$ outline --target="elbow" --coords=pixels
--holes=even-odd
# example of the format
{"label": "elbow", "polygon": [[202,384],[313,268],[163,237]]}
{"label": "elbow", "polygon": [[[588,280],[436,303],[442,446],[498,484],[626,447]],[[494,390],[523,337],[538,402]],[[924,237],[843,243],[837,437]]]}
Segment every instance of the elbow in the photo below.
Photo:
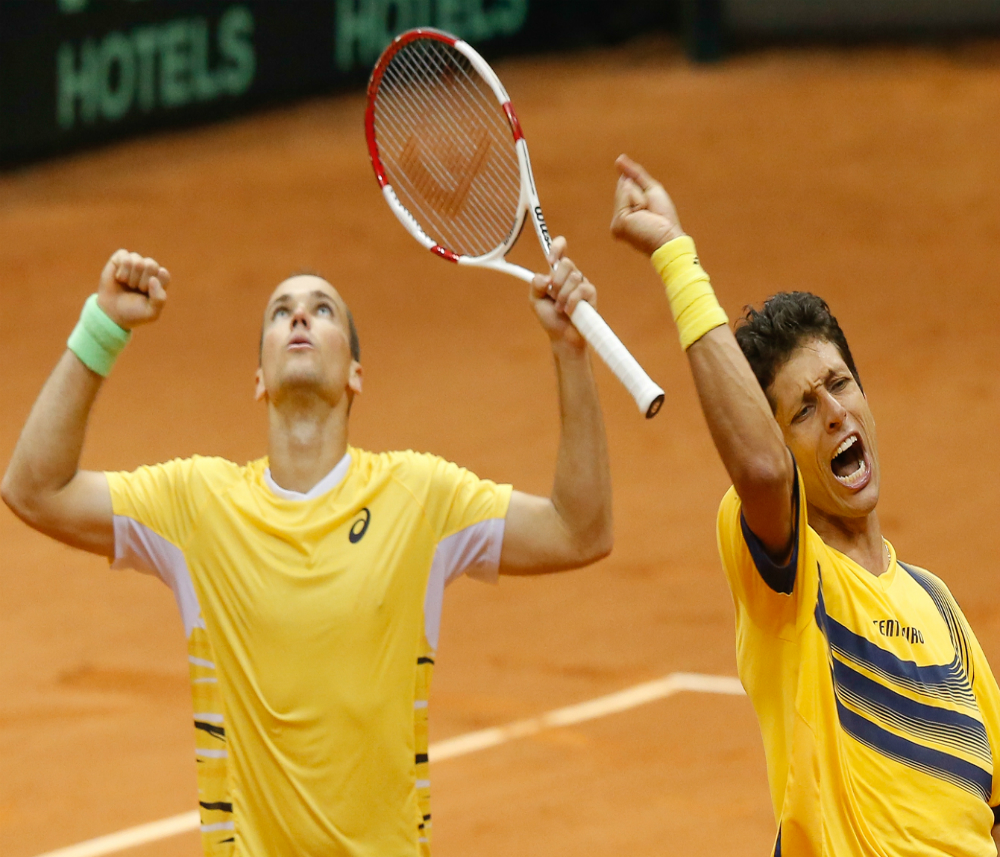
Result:
{"label": "elbow", "polygon": [[37,516],[33,513],[34,507],[25,491],[19,487],[10,470],[8,470],[0,484],[0,498],[9,509],[21,520],[33,527]]}
{"label": "elbow", "polygon": [[5,474],[3,479],[0,483],[0,498],[8,508],[17,515],[18,513],[18,506],[16,494],[9,469]]}
{"label": "elbow", "polygon": [[794,475],[794,468],[789,454],[783,449],[784,455],[780,457],[766,456],[759,456],[743,463],[737,472],[732,474],[734,483],[740,496],[745,498],[752,495],[786,494],[791,491]]}
{"label": "elbow", "polygon": [[603,559],[610,555],[614,546],[614,539],[612,526],[609,521],[601,537],[595,546],[595,552],[594,561]]}
{"label": "elbow", "polygon": [[591,558],[588,562],[593,563],[603,559],[609,556],[613,549],[613,538],[609,537],[596,545]]}
{"label": "elbow", "polygon": [[610,520],[601,526],[581,548],[579,565],[583,566],[592,564],[610,555],[613,549],[614,543],[613,530]]}

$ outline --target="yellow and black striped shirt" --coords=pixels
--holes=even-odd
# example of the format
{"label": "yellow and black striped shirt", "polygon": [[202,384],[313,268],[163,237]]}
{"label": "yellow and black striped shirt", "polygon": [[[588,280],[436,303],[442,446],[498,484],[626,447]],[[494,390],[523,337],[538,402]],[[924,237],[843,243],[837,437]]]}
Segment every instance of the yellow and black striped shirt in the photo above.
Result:
{"label": "yellow and black striped shirt", "polygon": [[1000,799],[1000,776],[993,758],[1000,750],[1000,692],[980,647],[963,614],[943,583],[927,571],[898,561],[890,544],[890,568],[876,577],[828,545],[808,525],[801,476],[797,482],[797,531],[793,556],[785,567],[774,566],[744,521],[738,496],[732,488],[721,503],[718,522],[719,549],[735,603],[738,671],[758,716],[764,744],[772,800],[778,831],[774,853],[826,857],[996,857],[991,833]]}

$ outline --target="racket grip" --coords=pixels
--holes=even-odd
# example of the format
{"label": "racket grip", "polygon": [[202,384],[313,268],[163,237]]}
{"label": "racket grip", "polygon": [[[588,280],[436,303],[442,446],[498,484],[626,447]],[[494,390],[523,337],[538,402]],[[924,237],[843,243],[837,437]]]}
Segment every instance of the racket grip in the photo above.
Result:
{"label": "racket grip", "polygon": [[658,413],[664,401],[664,392],[647,374],[595,309],[585,301],[579,301],[570,318],[573,324],[631,394],[648,420]]}

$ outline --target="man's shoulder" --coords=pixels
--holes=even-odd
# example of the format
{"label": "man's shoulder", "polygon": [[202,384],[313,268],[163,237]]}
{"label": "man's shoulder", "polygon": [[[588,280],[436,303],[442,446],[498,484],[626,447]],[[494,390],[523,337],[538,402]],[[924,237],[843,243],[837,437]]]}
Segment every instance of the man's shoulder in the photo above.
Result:
{"label": "man's shoulder", "polygon": [[173,463],[191,479],[195,479],[219,488],[262,474],[266,464],[266,459],[258,459],[242,465],[220,456],[210,456],[194,455],[187,459],[177,459]]}
{"label": "man's shoulder", "polygon": [[188,458],[176,458],[157,464],[141,466],[131,471],[106,472],[114,514],[154,524],[158,527],[174,527],[173,532],[179,532],[177,521],[192,521],[211,499],[230,496],[232,487],[247,477],[254,464],[241,466],[220,457],[193,456]]}
{"label": "man's shoulder", "polygon": [[355,466],[359,472],[370,478],[381,476],[389,476],[405,481],[412,479],[418,480],[431,478],[436,471],[443,468],[458,468],[455,464],[439,456],[430,453],[418,452],[410,449],[376,452],[351,447],[349,451]]}
{"label": "man's shoulder", "polygon": [[[745,528],[742,517],[742,502],[734,486],[730,486],[720,502],[717,517],[717,530],[720,538],[732,538],[744,540]],[[805,520],[805,545],[811,549],[820,550],[827,547],[819,535]]]}
{"label": "man's shoulder", "polygon": [[897,559],[897,563],[901,571],[908,577],[917,583],[935,599],[943,599],[957,607],[954,597],[945,582],[935,574],[924,568],[907,561]]}
{"label": "man's shoulder", "polygon": [[193,455],[185,458],[179,457],[155,464],[143,465],[131,471],[109,471],[107,475],[117,480],[130,481],[153,479],[177,483],[196,481],[217,483],[230,482],[240,479],[243,475],[253,470],[261,461],[251,462],[242,466],[221,457]]}

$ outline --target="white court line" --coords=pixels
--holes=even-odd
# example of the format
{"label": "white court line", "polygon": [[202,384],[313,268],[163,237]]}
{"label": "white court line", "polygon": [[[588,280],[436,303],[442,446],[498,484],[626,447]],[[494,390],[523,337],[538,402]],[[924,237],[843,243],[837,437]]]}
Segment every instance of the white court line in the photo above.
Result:
{"label": "white court line", "polygon": [[[430,761],[435,762],[494,747],[512,740],[537,734],[547,729],[567,726],[620,712],[685,691],[731,695],[744,695],[744,690],[738,678],[689,673],[673,673],[662,678],[633,686],[621,691],[505,725],[472,732],[432,744],[429,749]],[[200,824],[199,811],[192,811],[157,821],[137,826],[43,854],[37,857],[98,857],[198,829]]]}

